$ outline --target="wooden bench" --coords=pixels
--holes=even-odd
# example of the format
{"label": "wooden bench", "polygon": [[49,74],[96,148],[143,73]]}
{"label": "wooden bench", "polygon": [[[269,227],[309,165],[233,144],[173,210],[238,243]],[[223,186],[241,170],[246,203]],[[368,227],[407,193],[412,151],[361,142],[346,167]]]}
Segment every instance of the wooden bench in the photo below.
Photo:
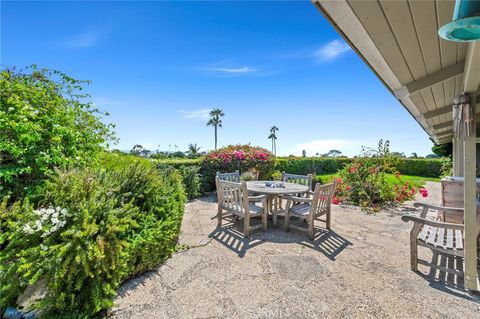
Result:
{"label": "wooden bench", "polygon": [[[463,273],[453,269],[436,265],[428,262],[424,260],[418,259],[418,246],[425,247],[440,254],[454,256],[464,258],[464,223],[452,223],[429,219],[426,218],[429,211],[434,210],[438,211],[439,218],[449,214],[463,214],[464,208],[456,208],[439,206],[423,203],[414,203],[414,207],[422,207],[423,209],[419,217],[413,216],[402,216],[402,220],[406,222],[410,221],[414,222],[410,235],[411,270],[418,271],[418,264],[436,268],[443,271],[457,275],[463,275]],[[477,216],[477,226],[479,223],[479,216]]]}

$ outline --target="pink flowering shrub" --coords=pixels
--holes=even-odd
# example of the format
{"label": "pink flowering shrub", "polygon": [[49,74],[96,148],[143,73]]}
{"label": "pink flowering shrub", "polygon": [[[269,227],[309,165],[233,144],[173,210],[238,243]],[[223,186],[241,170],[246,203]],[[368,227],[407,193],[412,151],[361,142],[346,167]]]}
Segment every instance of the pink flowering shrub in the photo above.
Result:
{"label": "pink flowering shrub", "polygon": [[398,160],[390,155],[389,150],[389,142],[380,141],[378,150],[372,150],[364,151],[361,157],[353,161],[338,172],[340,177],[336,179],[337,185],[334,203],[348,202],[372,210],[377,210],[387,204],[401,203],[405,201],[413,199],[417,190],[421,193],[423,197],[428,196],[428,192],[424,189],[405,181],[397,170],[396,165]]}
{"label": "pink flowering shrub", "polygon": [[251,170],[259,171],[259,178],[263,178],[267,179],[272,173],[275,162],[275,158],[273,154],[264,148],[247,145],[230,145],[228,146],[209,153],[202,159],[201,166],[206,190],[214,190],[214,179],[217,172],[234,172],[238,170],[242,173]]}

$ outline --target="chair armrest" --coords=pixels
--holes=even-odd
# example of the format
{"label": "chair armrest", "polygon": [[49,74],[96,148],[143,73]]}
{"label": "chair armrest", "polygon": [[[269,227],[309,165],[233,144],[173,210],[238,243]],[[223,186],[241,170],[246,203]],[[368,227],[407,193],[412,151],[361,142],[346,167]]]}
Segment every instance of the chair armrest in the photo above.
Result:
{"label": "chair armrest", "polygon": [[285,198],[290,201],[299,202],[310,203],[312,202],[312,198],[305,197],[301,197],[290,195],[286,195]]}
{"label": "chair armrest", "polygon": [[424,225],[427,225],[440,228],[458,230],[464,230],[464,225],[462,224],[458,224],[442,222],[432,220],[415,216],[402,216],[401,219],[405,222],[414,221],[412,222]]}
{"label": "chair armrest", "polygon": [[463,213],[465,209],[461,208],[447,207],[435,205],[425,203],[417,202],[416,202],[412,205],[417,208],[420,207],[436,210],[437,210],[448,213]]}
{"label": "chair armrest", "polygon": [[248,199],[249,202],[259,202],[263,200],[266,200],[268,196],[266,195],[258,195],[256,196],[249,196]]}

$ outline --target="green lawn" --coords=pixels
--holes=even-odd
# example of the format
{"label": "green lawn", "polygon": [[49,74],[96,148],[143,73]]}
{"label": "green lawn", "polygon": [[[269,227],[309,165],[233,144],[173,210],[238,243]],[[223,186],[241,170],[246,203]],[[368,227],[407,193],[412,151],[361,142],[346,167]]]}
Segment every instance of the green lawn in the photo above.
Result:
{"label": "green lawn", "polygon": [[[422,186],[428,181],[432,181],[439,182],[440,178],[423,177],[419,176],[401,175],[404,181],[411,183],[417,186],[417,187]],[[317,180],[323,183],[327,183],[331,181],[333,178],[339,176],[336,174],[319,174],[321,175],[317,175]],[[396,177],[392,174],[387,174],[388,181],[392,183],[394,185],[397,181]]]}

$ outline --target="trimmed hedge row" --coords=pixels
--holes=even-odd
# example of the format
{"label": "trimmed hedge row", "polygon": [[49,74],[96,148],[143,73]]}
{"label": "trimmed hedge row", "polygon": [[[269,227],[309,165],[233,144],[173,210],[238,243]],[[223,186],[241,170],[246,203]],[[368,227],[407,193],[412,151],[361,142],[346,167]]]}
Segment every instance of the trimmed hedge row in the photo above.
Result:
{"label": "trimmed hedge row", "polygon": [[409,159],[401,158],[397,164],[397,168],[402,175],[407,175],[438,178],[441,177],[445,162],[441,159]]}
{"label": "trimmed hedge row", "polygon": [[305,175],[308,174],[314,174],[318,175],[323,174],[332,174],[343,168],[345,166],[353,162],[353,159],[345,158],[341,158],[337,159],[333,158],[299,157],[289,157],[287,158],[277,158],[275,164],[275,170],[288,172],[288,173]]}
{"label": "trimmed hedge row", "polygon": [[158,165],[165,165],[174,167],[176,169],[180,169],[181,167],[188,166],[193,166],[200,165],[201,163],[201,158],[196,158],[198,159],[156,159],[152,161]]}
{"label": "trimmed hedge row", "polygon": [[[332,159],[334,158],[316,158],[312,157],[308,158],[302,158],[295,157],[291,158],[277,158],[276,160],[275,169],[281,171],[297,174],[318,174],[333,174],[347,165],[353,162],[354,159],[346,158]],[[397,168],[400,173],[404,175],[408,175],[437,178],[441,176],[444,164],[443,159],[421,159],[399,158],[398,161]]]}
{"label": "trimmed hedge row", "polygon": [[[274,170],[288,172],[294,174],[314,174],[318,175],[327,174],[333,174],[345,167],[347,165],[353,163],[354,159],[350,158],[339,158],[297,157],[281,157],[275,159]],[[445,162],[441,159],[421,159],[399,158],[397,167],[400,173],[404,175],[408,175],[437,178],[441,176]],[[215,171],[202,165],[202,158],[199,159],[177,159],[155,160],[155,162],[159,168],[165,165],[181,170],[187,167],[195,167],[200,169],[199,173],[203,183],[202,187],[203,191],[212,191],[211,181],[214,175]],[[269,178],[264,176],[261,178]]]}

